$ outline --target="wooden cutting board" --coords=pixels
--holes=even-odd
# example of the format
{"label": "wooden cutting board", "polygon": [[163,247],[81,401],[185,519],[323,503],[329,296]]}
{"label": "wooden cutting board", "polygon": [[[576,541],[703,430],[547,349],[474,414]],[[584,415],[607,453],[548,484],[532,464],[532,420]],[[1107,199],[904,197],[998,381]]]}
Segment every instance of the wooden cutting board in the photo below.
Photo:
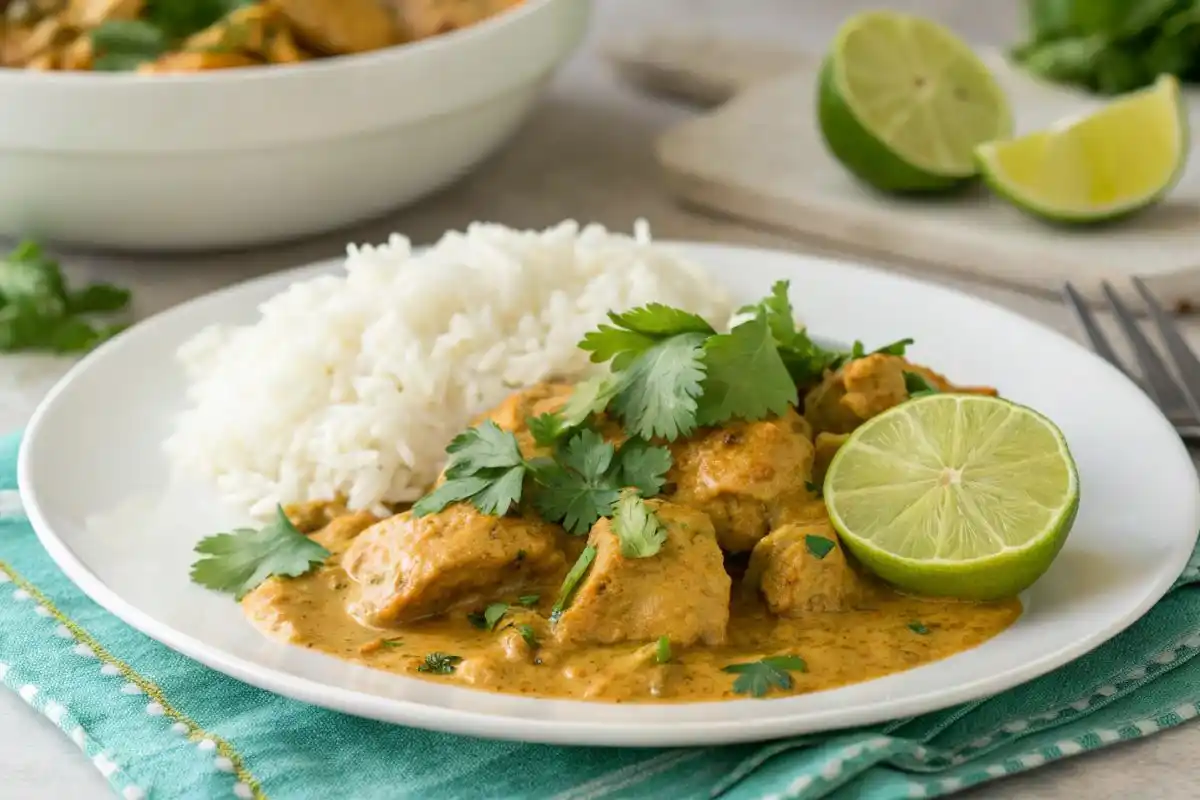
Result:
{"label": "wooden cutting board", "polygon": [[[1104,279],[1125,290],[1132,275],[1143,277],[1164,301],[1180,307],[1200,306],[1200,158],[1196,158],[1171,196],[1156,208],[1114,225],[1082,229],[1050,226],[1022,214],[980,188],[949,198],[898,199],[877,194],[857,183],[827,154],[817,129],[814,111],[817,59],[803,54],[766,48],[756,43],[711,38],[654,36],[610,47],[610,57],[624,78],[648,90],[716,107],[664,133],[656,151],[671,191],[684,202],[752,223],[826,241],[850,252],[897,258],[1044,293],[1057,293],[1068,279],[1094,299]],[[1019,134],[1101,105],[1095,98],[1035,81],[1007,65],[999,54],[986,55],[1013,106]],[[1200,114],[1200,95],[1191,107]]]}

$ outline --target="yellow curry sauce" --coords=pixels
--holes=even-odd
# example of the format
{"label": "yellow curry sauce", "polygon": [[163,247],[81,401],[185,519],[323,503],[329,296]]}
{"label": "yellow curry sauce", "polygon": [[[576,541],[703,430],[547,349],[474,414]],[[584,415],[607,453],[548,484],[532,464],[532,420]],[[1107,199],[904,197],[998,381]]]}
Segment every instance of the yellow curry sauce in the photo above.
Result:
{"label": "yellow curry sauce", "polygon": [[[288,509],[296,525],[332,552],[324,567],[299,578],[272,578],[247,595],[242,606],[250,621],[270,637],[382,670],[502,693],[615,702],[689,702],[734,699],[734,676],[722,668],[779,655],[799,656],[808,668],[791,672],[793,693],[833,688],[909,669],[976,646],[1013,624],[1022,611],[1018,599],[981,604],[903,596],[867,574],[844,551],[810,482],[819,479],[843,432],[905,397],[890,375],[912,365],[890,356],[859,360],[854,374],[840,369],[807,395],[804,416],[794,411],[768,420],[728,423],[671,443],[672,466],[660,496],[647,502],[668,533],[661,551],[649,558],[625,558],[608,519],[600,519],[586,536],[573,536],[533,515],[490,517],[461,502],[416,520],[409,511],[382,519],[334,505]],[[515,434],[526,457],[537,452],[524,420],[561,405],[571,387],[549,383],[514,395],[486,417]],[[587,544],[596,556],[560,616],[550,614],[566,575]],[[438,653],[456,657],[450,669],[423,671],[427,656]],[[509,606],[489,630],[481,612],[498,601]],[[601,425],[605,439],[618,440],[620,432]],[[660,640],[670,641],[665,664]],[[930,379],[949,387],[935,372]]]}

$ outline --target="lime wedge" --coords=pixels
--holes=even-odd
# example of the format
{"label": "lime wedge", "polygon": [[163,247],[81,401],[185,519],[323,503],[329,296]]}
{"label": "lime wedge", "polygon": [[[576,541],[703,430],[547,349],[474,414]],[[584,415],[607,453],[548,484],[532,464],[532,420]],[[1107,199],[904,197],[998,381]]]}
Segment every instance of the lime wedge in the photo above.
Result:
{"label": "lime wedge", "polygon": [[821,132],[830,151],[847,169],[862,180],[881,190],[900,192],[932,191],[950,188],[978,174],[973,151],[981,143],[1011,135],[1011,117],[1007,100],[993,77],[968,46],[940,25],[917,17],[888,11],[872,11],[853,16],[841,27],[821,69],[818,91],[818,115]]}
{"label": "lime wedge", "polygon": [[1187,117],[1176,78],[1165,74],[1152,86],[1116,100],[1088,116],[1067,121],[1047,130],[1008,141],[985,143],[976,152],[984,178],[994,191],[1020,208],[1036,216],[1058,222],[1097,222],[1121,217],[1157,202],[1173,187],[1183,173],[1187,161],[1190,138]]}
{"label": "lime wedge", "polygon": [[1029,409],[994,397],[939,394],[908,401],[868,421],[851,435],[830,464],[823,491],[832,522],[846,544],[864,566],[901,589],[918,594],[984,600],[1014,596],[1029,586],[1048,569],[1069,533],[1080,501],[1077,472],[1061,432],[1045,417]]}

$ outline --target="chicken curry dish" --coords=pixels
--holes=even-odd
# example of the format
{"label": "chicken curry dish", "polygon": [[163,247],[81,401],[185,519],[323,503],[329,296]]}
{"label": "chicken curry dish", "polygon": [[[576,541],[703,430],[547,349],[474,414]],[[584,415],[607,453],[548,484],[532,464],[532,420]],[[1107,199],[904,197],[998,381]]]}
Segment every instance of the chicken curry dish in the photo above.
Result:
{"label": "chicken curry dish", "polygon": [[[1036,466],[1060,457],[1058,445],[1029,450],[1016,435],[1028,413],[985,387],[960,386],[907,358],[908,339],[869,352],[858,342],[847,352],[819,347],[793,319],[785,281],[765,301],[741,310],[727,333],[686,311],[655,304],[615,314],[578,345],[609,370],[575,382],[546,382],[517,390],[451,441],[440,477],[415,504],[355,510],[342,498],[281,507],[266,528],[213,535],[197,544],[192,581],[236,596],[248,621],[269,638],[385,671],[494,692],[610,702],[689,702],[772,696],[827,689],[907,670],[979,645],[1011,625],[1022,613],[1018,594],[1044,571],[1058,549],[1034,551],[1044,564],[1012,579],[1005,567],[1052,500]],[[986,553],[1000,552],[1001,568],[944,583],[941,571],[974,538]],[[883,505],[855,501],[881,473]],[[934,408],[948,409],[942,428],[920,428]],[[896,563],[918,566],[910,575],[890,568]],[[988,562],[967,556],[968,571]],[[881,558],[874,541],[893,548]],[[919,570],[931,556],[933,573]]]}
{"label": "chicken curry dish", "polygon": [[416,41],[463,28],[519,5],[523,0],[0,0],[0,66],[36,70],[136,71],[149,74],[182,73],[258,65],[285,64],[370,51]]}

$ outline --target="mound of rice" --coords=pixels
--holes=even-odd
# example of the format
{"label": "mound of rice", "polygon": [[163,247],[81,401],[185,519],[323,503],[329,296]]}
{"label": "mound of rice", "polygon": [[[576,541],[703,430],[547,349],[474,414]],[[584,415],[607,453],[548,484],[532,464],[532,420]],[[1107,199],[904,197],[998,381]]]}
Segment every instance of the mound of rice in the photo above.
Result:
{"label": "mound of rice", "polygon": [[721,326],[732,312],[726,293],[704,270],[651,243],[647,226],[639,221],[633,237],[566,222],[544,231],[519,231],[492,224],[472,224],[465,233],[449,232],[434,246],[414,254],[409,240],[396,234],[384,246],[349,247],[343,275],[320,277],[295,284],[261,305],[261,319],[252,326],[204,329],[178,353],[188,375],[188,404],[165,447],[176,467],[213,481],[224,501],[259,517],[270,513],[277,504],[344,497],[352,508],[379,509],[382,502],[413,501],[435,478],[443,463],[445,445],[478,413],[498,403],[512,391],[551,378],[577,379],[594,369],[576,343],[612,311],[656,301],[687,308]]}

